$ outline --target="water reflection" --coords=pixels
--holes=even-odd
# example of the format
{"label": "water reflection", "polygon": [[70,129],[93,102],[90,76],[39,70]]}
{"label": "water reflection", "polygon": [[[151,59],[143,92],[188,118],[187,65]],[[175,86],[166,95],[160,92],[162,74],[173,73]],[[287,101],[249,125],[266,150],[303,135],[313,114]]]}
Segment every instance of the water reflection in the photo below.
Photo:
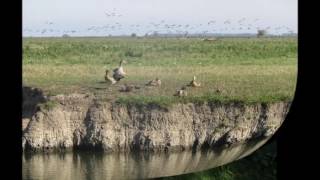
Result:
{"label": "water reflection", "polygon": [[265,138],[264,140],[256,141],[227,148],[223,148],[212,150],[200,151],[194,152],[190,151],[166,153],[141,153],[137,154],[127,153],[114,153],[110,154],[86,152],[76,153],[44,154],[24,154],[22,158],[22,163],[23,167],[22,171],[23,179],[27,180],[28,179],[67,180],[81,180],[126,179],[141,179],[176,175],[204,170],[222,165],[241,158],[253,152],[267,141]]}

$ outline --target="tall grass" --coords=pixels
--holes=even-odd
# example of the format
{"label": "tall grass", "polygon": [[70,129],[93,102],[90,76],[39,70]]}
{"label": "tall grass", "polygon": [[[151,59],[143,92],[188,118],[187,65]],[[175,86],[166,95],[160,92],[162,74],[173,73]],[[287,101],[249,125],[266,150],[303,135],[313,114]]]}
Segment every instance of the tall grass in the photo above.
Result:
{"label": "tall grass", "polygon": [[[151,66],[158,65],[165,66],[178,65],[197,65],[200,63],[203,65],[214,65],[225,64],[232,65],[245,63],[246,65],[250,64],[273,65],[277,64],[281,65],[294,64],[297,52],[297,43],[295,38],[263,38],[259,39],[255,38],[245,39],[241,38],[235,39],[226,38],[216,42],[205,42],[198,39],[178,39],[172,38],[160,39],[142,39],[120,38],[70,38],[66,39],[60,38],[25,38],[23,41],[23,64],[64,64],[68,65],[73,64],[88,64],[93,65],[114,64],[118,64],[118,60],[123,57],[128,57],[130,64],[134,66],[141,65],[147,65]],[[134,59],[135,55],[140,59]]]}

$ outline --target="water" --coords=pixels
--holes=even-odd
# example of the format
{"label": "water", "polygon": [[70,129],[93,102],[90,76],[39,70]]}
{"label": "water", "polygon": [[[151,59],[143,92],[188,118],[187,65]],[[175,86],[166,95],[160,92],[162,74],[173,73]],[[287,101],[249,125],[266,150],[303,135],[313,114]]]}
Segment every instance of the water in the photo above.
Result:
{"label": "water", "polygon": [[113,153],[109,154],[103,153],[81,152],[59,153],[45,154],[41,153],[31,154],[24,154],[22,157],[22,175],[25,180],[30,179],[35,180],[39,179],[54,180],[87,180],[122,179],[141,179],[176,175],[200,171],[220,166],[241,158],[250,154],[266,142],[267,138],[263,140],[257,141],[226,148],[221,148],[214,150],[199,151],[195,152],[190,151],[166,153]]}

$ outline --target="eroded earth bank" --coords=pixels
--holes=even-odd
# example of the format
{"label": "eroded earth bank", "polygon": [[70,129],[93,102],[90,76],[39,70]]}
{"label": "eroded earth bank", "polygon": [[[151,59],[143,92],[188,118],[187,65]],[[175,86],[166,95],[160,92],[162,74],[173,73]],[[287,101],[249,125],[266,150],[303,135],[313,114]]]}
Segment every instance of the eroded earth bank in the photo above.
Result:
{"label": "eroded earth bank", "polygon": [[278,129],[285,118],[290,106],[290,102],[280,102],[267,104],[263,103],[248,104],[238,103],[203,103],[199,104],[193,103],[179,103],[164,107],[156,105],[139,105],[114,103],[98,100],[94,95],[88,94],[78,94],[60,95],[45,97],[39,89],[25,87],[23,93],[23,101],[22,144],[24,151],[41,151],[83,149],[93,149],[107,151],[132,151],[136,150],[159,151],[198,149],[202,147],[211,147],[223,145],[230,145],[244,142],[254,138],[269,137]]}

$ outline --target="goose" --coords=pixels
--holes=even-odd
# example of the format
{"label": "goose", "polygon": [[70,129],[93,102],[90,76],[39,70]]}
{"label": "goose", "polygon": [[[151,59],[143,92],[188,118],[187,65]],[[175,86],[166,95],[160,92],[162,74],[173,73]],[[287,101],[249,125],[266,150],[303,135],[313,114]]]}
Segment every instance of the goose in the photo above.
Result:
{"label": "goose", "polygon": [[138,86],[133,85],[129,85],[125,83],[120,89],[119,91],[122,92],[130,92],[134,90],[135,89],[140,89],[140,87]]}
{"label": "goose", "polygon": [[131,92],[134,88],[134,86],[132,85],[123,84],[125,85],[120,88],[120,92]]}
{"label": "goose", "polygon": [[186,87],[182,87],[179,91],[178,89],[174,95],[175,96],[180,96],[178,97],[187,96],[187,94]]}
{"label": "goose", "polygon": [[161,86],[161,80],[158,78],[155,79],[150,81],[145,85],[148,86]]}
{"label": "goose", "polygon": [[196,82],[196,76],[194,76],[193,79],[187,86],[196,87],[200,87],[201,84]]}
{"label": "goose", "polygon": [[222,94],[222,88],[218,87],[219,88],[216,88],[215,92],[220,94],[221,92]]}
{"label": "goose", "polygon": [[113,84],[117,83],[117,82],[114,78],[109,76],[109,70],[106,70],[105,79],[105,81],[110,83]]}
{"label": "goose", "polygon": [[123,69],[123,68],[122,64],[126,62],[123,60],[121,60],[118,68],[114,69],[113,72],[113,77],[116,81],[120,81],[121,79],[125,77],[126,74]]}

